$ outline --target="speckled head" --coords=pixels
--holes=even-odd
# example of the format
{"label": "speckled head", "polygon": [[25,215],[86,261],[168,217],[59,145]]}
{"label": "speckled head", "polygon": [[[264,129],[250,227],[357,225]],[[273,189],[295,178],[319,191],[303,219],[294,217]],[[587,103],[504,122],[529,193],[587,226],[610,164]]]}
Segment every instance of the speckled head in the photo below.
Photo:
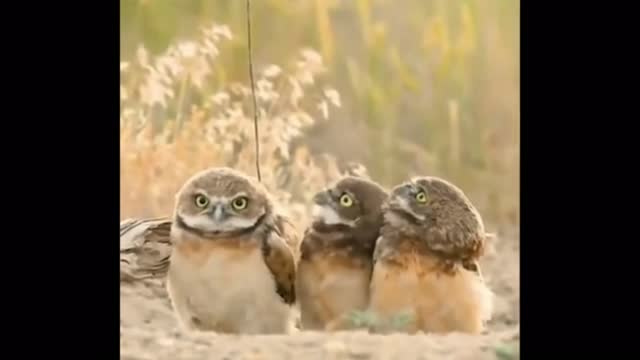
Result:
{"label": "speckled head", "polygon": [[365,178],[359,177],[347,176],[337,181],[326,189],[319,192],[313,197],[313,212],[314,224],[315,228],[338,227],[356,229],[362,226],[371,226],[372,222],[381,219],[381,206],[387,197],[387,193],[384,188],[372,181]]}
{"label": "speckled head", "polygon": [[211,237],[222,236],[253,228],[265,217],[272,213],[272,203],[266,189],[255,179],[236,170],[224,167],[207,169],[192,176],[177,193],[174,211],[174,221],[176,226],[184,230],[198,233],[202,236]]}
{"label": "speckled head", "polygon": [[393,188],[387,203],[383,206],[387,222],[405,222],[424,227],[431,227],[468,232],[484,233],[484,228],[480,215],[462,190],[446,180],[435,177],[423,176],[425,177],[416,177]]}

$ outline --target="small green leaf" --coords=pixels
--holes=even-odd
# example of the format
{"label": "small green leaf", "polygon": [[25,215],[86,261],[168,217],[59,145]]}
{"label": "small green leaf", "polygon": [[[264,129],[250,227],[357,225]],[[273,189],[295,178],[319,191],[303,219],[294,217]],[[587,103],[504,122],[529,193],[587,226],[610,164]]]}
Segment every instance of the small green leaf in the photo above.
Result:
{"label": "small green leaf", "polygon": [[402,329],[406,327],[412,322],[413,322],[413,315],[410,313],[402,313],[395,315],[391,320],[391,326],[395,329]]}
{"label": "small green leaf", "polygon": [[512,344],[504,344],[497,346],[494,350],[497,358],[501,360],[514,360],[519,359],[519,350],[516,345]]}
{"label": "small green leaf", "polygon": [[357,327],[369,327],[374,326],[377,322],[377,317],[373,313],[365,311],[353,311],[349,314],[349,318],[352,324]]}

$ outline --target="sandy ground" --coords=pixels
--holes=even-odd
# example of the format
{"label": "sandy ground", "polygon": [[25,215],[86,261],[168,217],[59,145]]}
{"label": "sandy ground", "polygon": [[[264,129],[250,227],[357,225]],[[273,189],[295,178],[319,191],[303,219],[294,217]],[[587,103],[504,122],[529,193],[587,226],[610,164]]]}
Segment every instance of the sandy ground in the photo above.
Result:
{"label": "sandy ground", "polygon": [[458,334],[440,335],[371,335],[364,332],[345,332],[335,333],[301,332],[286,336],[235,336],[185,333],[179,329],[171,310],[170,304],[162,283],[156,280],[133,285],[121,284],[121,359],[218,359],[222,360],[251,359],[277,360],[318,359],[453,359],[457,360],[516,359],[519,346],[519,234],[500,234],[495,243],[495,251],[486,256],[482,264],[484,275],[497,296],[494,315],[487,334],[479,336]]}

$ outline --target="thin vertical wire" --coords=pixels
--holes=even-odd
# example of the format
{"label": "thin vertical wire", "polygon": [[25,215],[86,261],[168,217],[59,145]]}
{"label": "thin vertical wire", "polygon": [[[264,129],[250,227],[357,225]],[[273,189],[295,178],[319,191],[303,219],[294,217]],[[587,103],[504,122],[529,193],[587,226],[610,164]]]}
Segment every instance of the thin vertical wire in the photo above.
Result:
{"label": "thin vertical wire", "polygon": [[251,31],[251,8],[250,6],[251,0],[246,0],[247,24],[248,51],[249,65],[249,70],[251,86],[251,90],[253,102],[254,128],[255,148],[257,179],[261,182],[261,176],[260,165],[259,158],[260,160],[259,143],[258,118],[258,114],[257,103],[255,92],[255,86],[253,70],[252,50]]}

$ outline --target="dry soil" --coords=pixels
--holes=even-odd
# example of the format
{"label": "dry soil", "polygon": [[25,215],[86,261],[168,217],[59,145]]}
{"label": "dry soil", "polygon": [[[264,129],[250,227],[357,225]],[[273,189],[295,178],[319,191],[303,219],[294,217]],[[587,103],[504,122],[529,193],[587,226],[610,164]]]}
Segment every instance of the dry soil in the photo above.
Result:
{"label": "dry soil", "polygon": [[515,233],[501,234],[495,242],[494,251],[486,256],[482,263],[484,276],[496,294],[495,313],[487,334],[478,336],[459,334],[439,335],[372,335],[362,332],[319,333],[305,331],[285,336],[236,336],[186,333],[180,330],[172,312],[168,298],[161,281],[156,280],[135,284],[122,284],[120,320],[121,327],[121,359],[165,359],[170,360],[193,359],[201,360],[208,359],[231,360],[242,359],[285,360],[310,359],[378,359],[382,360],[429,359],[479,360],[488,359],[519,359],[519,234]]}

